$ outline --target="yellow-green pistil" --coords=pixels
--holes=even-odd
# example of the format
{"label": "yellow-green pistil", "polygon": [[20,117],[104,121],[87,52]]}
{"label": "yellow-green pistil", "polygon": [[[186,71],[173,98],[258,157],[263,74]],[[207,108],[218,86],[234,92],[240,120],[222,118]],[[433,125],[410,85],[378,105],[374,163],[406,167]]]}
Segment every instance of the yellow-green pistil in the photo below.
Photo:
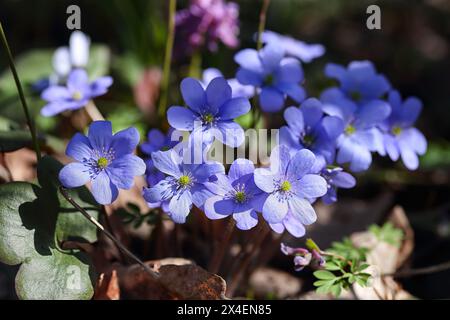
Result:
{"label": "yellow-green pistil", "polygon": [[358,92],[353,92],[352,91],[351,96],[353,100],[358,102],[359,101],[360,101],[362,97],[360,93]]}
{"label": "yellow-green pistil", "polygon": [[348,125],[345,129],[345,133],[348,135],[353,135],[351,134],[355,133],[356,130],[354,126],[350,125]]}
{"label": "yellow-green pistil", "polygon": [[286,192],[290,191],[291,189],[291,185],[289,181],[285,181],[281,184],[280,189],[281,191]]}
{"label": "yellow-green pistil", "polygon": [[107,159],[104,157],[100,157],[97,161],[97,165],[101,168],[103,169],[107,167],[109,163],[108,159]]}
{"label": "yellow-green pistil", "polygon": [[264,80],[264,82],[266,85],[270,85],[269,86],[273,84],[274,80],[274,78],[272,74],[269,74],[269,76],[268,74]]}
{"label": "yellow-green pistil", "polygon": [[214,120],[214,116],[212,114],[208,113],[204,115],[203,118],[204,123],[209,124],[211,124]]}
{"label": "yellow-green pistil", "polygon": [[74,100],[78,101],[82,99],[83,97],[82,93],[80,91],[77,91],[73,92],[72,96],[73,100]]}
{"label": "yellow-green pistil", "polygon": [[244,192],[240,191],[239,191],[235,193],[235,199],[238,203],[242,203],[245,202],[246,198],[246,196]]}
{"label": "yellow-green pistil", "polygon": [[184,175],[180,177],[178,181],[180,185],[180,186],[185,187],[191,182],[191,180],[189,176],[185,175]]}
{"label": "yellow-green pistil", "polygon": [[402,132],[402,128],[397,126],[392,128],[392,132],[394,135],[398,135]]}
{"label": "yellow-green pistil", "polygon": [[303,144],[306,146],[311,146],[313,144],[314,140],[314,138],[310,135],[305,135],[303,138]]}

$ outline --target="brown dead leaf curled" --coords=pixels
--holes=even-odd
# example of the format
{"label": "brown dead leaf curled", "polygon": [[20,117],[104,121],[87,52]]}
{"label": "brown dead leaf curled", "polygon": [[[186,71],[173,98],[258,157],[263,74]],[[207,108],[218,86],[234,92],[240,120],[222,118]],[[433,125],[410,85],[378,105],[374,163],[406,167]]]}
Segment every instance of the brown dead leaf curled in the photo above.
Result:
{"label": "brown dead leaf curled", "polygon": [[221,277],[210,273],[186,259],[171,258],[155,261],[146,262],[159,275],[158,279],[151,278],[140,266],[136,265],[128,267],[124,267],[119,270],[119,278],[120,286],[127,298],[133,299],[158,299],[189,300],[193,299],[204,300],[212,300],[225,299],[226,283]]}

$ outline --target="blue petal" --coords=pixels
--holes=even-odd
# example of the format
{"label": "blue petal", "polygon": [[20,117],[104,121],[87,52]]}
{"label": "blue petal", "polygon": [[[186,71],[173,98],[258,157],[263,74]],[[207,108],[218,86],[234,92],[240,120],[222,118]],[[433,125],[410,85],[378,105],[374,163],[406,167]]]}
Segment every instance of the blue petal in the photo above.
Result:
{"label": "blue petal", "polygon": [[299,83],[303,78],[303,71],[299,61],[295,59],[291,58],[286,58],[282,60],[281,65],[278,69],[275,74],[275,79],[276,83]]}
{"label": "blue petal", "polygon": [[303,101],[306,97],[306,93],[304,89],[299,84],[289,83],[282,83],[276,85],[277,89],[278,89],[286,94],[295,101],[299,103]]}
{"label": "blue petal", "polygon": [[409,97],[411,98],[406,99],[403,104],[401,108],[400,123],[404,126],[412,126],[416,121],[421,112],[422,108],[422,102],[418,99],[414,97]]}
{"label": "blue petal", "polygon": [[187,190],[186,190],[176,195],[170,200],[169,205],[169,211],[171,219],[176,223],[185,223],[188,215],[192,206],[192,197],[191,193]]}
{"label": "blue petal", "polygon": [[140,136],[138,131],[135,127],[131,127],[118,132],[114,135],[112,139],[111,146],[114,149],[116,157],[121,157],[125,155],[133,153],[140,140]]}
{"label": "blue petal", "polygon": [[344,122],[340,118],[332,116],[326,116],[328,117],[324,117],[322,121],[322,125],[328,137],[328,138],[333,140],[343,133],[344,129]]}
{"label": "blue petal", "polygon": [[408,145],[404,145],[400,144],[400,154],[403,162],[406,167],[410,170],[415,170],[418,168],[419,164],[419,160],[417,155],[412,148]]}
{"label": "blue petal", "polygon": [[100,151],[104,150],[108,152],[112,138],[112,129],[111,122],[107,121],[96,121],[92,122],[89,128],[88,137],[91,145],[95,150]]}
{"label": "blue petal", "polygon": [[83,69],[74,69],[69,75],[67,81],[67,87],[71,90],[75,90],[84,92],[88,89],[89,81],[87,72]]}
{"label": "blue petal", "polygon": [[294,216],[290,210],[283,221],[283,224],[288,232],[295,237],[299,238],[305,235],[305,228],[301,222],[300,223],[299,219]]}
{"label": "blue petal", "polygon": [[258,87],[263,84],[263,78],[261,74],[244,68],[239,68],[236,74],[236,78],[241,84],[246,85],[250,85]]}
{"label": "blue petal", "polygon": [[159,170],[165,174],[173,176],[177,178],[181,176],[180,166],[181,160],[180,156],[173,150],[167,151],[160,151],[152,153],[152,158],[154,166]]}
{"label": "blue petal", "polygon": [[235,122],[231,121],[227,121],[225,122],[218,122],[217,127],[218,131],[216,131],[215,137],[224,144],[233,148],[237,148],[244,142],[245,138],[244,131],[240,125]]}
{"label": "blue petal", "polygon": [[207,200],[208,199],[213,196],[213,193],[206,188],[203,184],[196,183],[191,189],[192,197],[193,202],[196,207],[201,209],[204,205]]}
{"label": "blue petal", "polygon": [[333,177],[332,182],[333,185],[338,187],[341,188],[352,188],[356,185],[356,181],[354,177],[348,173],[346,172],[339,172]]}
{"label": "blue petal", "polygon": [[72,138],[68,144],[66,150],[66,155],[80,162],[82,162],[85,160],[90,159],[92,155],[92,151],[89,140],[87,137],[80,133],[76,133]]}
{"label": "blue petal", "polygon": [[271,87],[263,87],[259,97],[262,110],[266,112],[276,112],[282,109],[284,104],[284,96],[282,93],[275,89]]}
{"label": "blue petal", "polygon": [[173,186],[173,179],[167,179],[163,180],[162,180],[155,185],[149,188],[145,188],[143,194],[145,200],[150,203],[153,203],[165,201],[170,199],[174,196],[175,189]]}
{"label": "blue petal", "polygon": [[239,51],[234,57],[235,62],[246,69],[247,69],[254,72],[259,73],[263,72],[263,67],[257,51],[253,49],[246,49]]}
{"label": "blue petal", "polygon": [[257,213],[253,210],[248,210],[247,212],[237,213],[233,214],[233,219],[237,222],[236,227],[241,230],[249,230],[256,226],[258,223],[258,217]]}
{"label": "blue petal", "polygon": [[228,175],[231,182],[233,182],[244,176],[252,174],[255,170],[254,163],[248,159],[238,158],[231,165]]}
{"label": "blue petal", "polygon": [[340,81],[342,81],[347,75],[347,71],[345,67],[341,65],[333,63],[328,63],[325,67],[325,75],[331,78],[334,78]]}
{"label": "blue petal", "polygon": [[350,170],[357,172],[363,171],[368,169],[372,161],[372,157],[370,152],[366,147],[355,144],[354,146],[353,144],[353,156],[350,165]]}
{"label": "blue petal", "polygon": [[44,100],[51,102],[54,101],[59,101],[64,100],[71,99],[71,95],[67,88],[62,86],[51,86],[42,92],[41,98]]}
{"label": "blue petal", "polygon": [[265,192],[270,193],[274,191],[275,189],[275,178],[274,174],[270,171],[266,169],[262,168],[257,168],[259,169],[255,169],[254,178],[255,183],[259,189],[263,190]]}
{"label": "blue petal", "polygon": [[227,101],[231,99],[232,90],[227,81],[223,77],[219,77],[212,80],[209,84],[206,90],[206,94],[207,102],[208,106],[213,107],[216,111],[220,109]]}
{"label": "blue petal", "polygon": [[274,193],[269,195],[263,205],[262,212],[264,218],[267,222],[272,223],[277,223],[282,222],[287,213],[288,209],[288,202],[284,199],[277,193]]}
{"label": "blue petal", "polygon": [[290,107],[284,110],[284,118],[291,130],[296,133],[300,136],[300,135],[305,133],[305,126],[303,114],[298,108],[294,107]]}
{"label": "blue petal", "polygon": [[283,223],[269,223],[270,228],[275,232],[279,234],[281,234],[285,231],[285,227],[284,227]]}
{"label": "blue petal", "polygon": [[74,188],[79,187],[86,184],[90,179],[89,168],[81,163],[75,162],[67,165],[63,167],[59,173],[59,179],[63,186],[67,188]]}
{"label": "blue petal", "polygon": [[199,81],[195,79],[191,78],[185,78],[181,83],[180,88],[181,86],[181,92],[184,100],[189,107],[196,112],[199,113],[201,112],[206,104],[206,95],[204,90]]}
{"label": "blue petal", "polygon": [[92,193],[94,197],[98,203],[103,205],[110,204],[115,201],[118,195],[118,191],[117,187],[113,184],[105,171],[101,171],[92,181]]}
{"label": "blue petal", "polygon": [[108,88],[112,85],[113,81],[112,77],[107,76],[105,77],[101,77],[97,79],[92,83],[90,85],[90,93],[91,97],[95,97],[100,96],[106,93],[107,93]]}
{"label": "blue petal", "polygon": [[317,198],[322,196],[327,193],[327,184],[324,178],[318,175],[314,174],[307,174],[296,183],[293,185],[294,191],[299,198],[312,199]]}
{"label": "blue petal", "polygon": [[279,66],[281,61],[284,56],[284,51],[280,46],[276,45],[268,44],[263,49],[259,51],[259,55],[265,72],[268,73],[275,71]]}
{"label": "blue petal", "polygon": [[354,143],[352,143],[351,139],[347,137],[342,136],[341,135],[342,139],[340,139],[339,148],[337,156],[337,163],[342,164],[342,163],[346,163],[351,161],[353,157],[354,149],[353,147]]}
{"label": "blue petal", "polygon": [[369,128],[375,126],[388,117],[391,111],[390,105],[381,100],[373,100],[364,104],[358,109],[355,122],[355,127],[362,128]]}
{"label": "blue petal", "polygon": [[167,114],[167,118],[170,125],[174,128],[178,130],[188,131],[192,131],[194,128],[194,122],[197,117],[192,111],[187,108],[177,106],[173,106],[168,109]]}
{"label": "blue petal", "polygon": [[273,174],[283,176],[287,173],[289,162],[290,164],[291,157],[289,148],[283,145],[278,145],[272,150],[270,158],[270,169]]}
{"label": "blue petal", "polygon": [[107,167],[108,174],[112,182],[116,185],[121,189],[130,189],[134,184],[134,176],[144,175],[146,169],[144,161],[138,157],[134,155],[127,155],[120,158],[114,160],[111,165]]}
{"label": "blue petal", "polygon": [[205,214],[209,219],[214,220],[225,218],[233,212],[234,205],[232,200],[223,200],[223,197],[219,196],[214,196],[209,198],[205,201],[204,210]]}
{"label": "blue petal", "polygon": [[394,136],[388,133],[383,136],[383,137],[385,149],[388,155],[392,161],[397,161],[400,155],[399,150],[399,146],[398,148],[397,142]]}
{"label": "blue petal", "polygon": [[306,200],[297,196],[293,196],[288,202],[289,204],[289,208],[293,216],[297,219],[304,225],[309,225],[315,222],[317,219],[316,213],[310,203]]}
{"label": "blue petal", "polygon": [[314,98],[309,98],[302,102],[300,109],[302,111],[305,122],[305,125],[310,126],[308,127],[314,128],[318,122],[319,122],[323,115],[322,106],[322,104],[318,99]]}
{"label": "blue petal", "polygon": [[220,119],[223,120],[231,120],[238,117],[248,113],[250,110],[251,106],[249,101],[245,98],[234,98],[229,100],[222,106],[222,107],[219,112]]}
{"label": "blue petal", "polygon": [[311,151],[306,149],[302,149],[296,153],[290,162],[287,168],[287,176],[291,178],[296,180],[301,178],[311,171],[311,169],[315,163],[316,159],[314,155]]}

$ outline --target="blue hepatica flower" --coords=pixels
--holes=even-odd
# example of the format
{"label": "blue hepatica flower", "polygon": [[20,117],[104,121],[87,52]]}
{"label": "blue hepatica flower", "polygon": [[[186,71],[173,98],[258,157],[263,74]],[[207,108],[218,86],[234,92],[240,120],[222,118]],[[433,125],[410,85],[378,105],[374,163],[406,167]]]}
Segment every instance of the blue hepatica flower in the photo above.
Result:
{"label": "blue hepatica flower", "polygon": [[41,97],[49,103],[41,109],[41,115],[48,117],[53,116],[62,112],[76,110],[82,108],[88,104],[90,100],[106,93],[108,88],[111,86],[113,81],[111,77],[101,77],[90,83],[86,71],[82,69],[74,69],[68,77],[66,86],[60,86],[58,85],[52,86],[43,91]]}
{"label": "blue hepatica flower", "polygon": [[410,97],[403,101],[398,91],[391,91],[388,97],[388,101],[392,108],[392,112],[390,116],[381,126],[383,133],[383,141],[386,152],[393,161],[397,161],[400,156],[403,162],[408,169],[413,170],[417,169],[419,164],[418,155],[425,154],[427,147],[427,141],[421,132],[413,126],[420,113],[422,108],[422,104],[420,100],[414,97]]}
{"label": "blue hepatica flower", "polygon": [[286,145],[294,152],[304,149],[308,149],[314,153],[316,157],[316,162],[312,170],[316,172],[320,171],[326,164],[334,162],[336,139],[343,131],[344,123],[340,118],[332,116],[324,116],[322,109],[322,105],[320,101],[314,98],[309,98],[302,103],[300,108],[292,107],[287,108],[284,113],[284,117],[288,125],[280,128],[280,144]]}
{"label": "blue hepatica flower", "polygon": [[230,86],[223,77],[212,79],[205,91],[199,81],[192,78],[186,78],[181,83],[181,92],[188,108],[177,106],[170,107],[167,113],[168,121],[171,126],[178,130],[185,131],[193,131],[191,137],[202,141],[208,144],[212,143],[215,137],[221,142],[231,147],[238,147],[245,139],[244,132],[240,125],[233,121],[234,119],[247,113],[251,107],[248,99],[242,97],[232,98],[232,90]]}
{"label": "blue hepatica flower", "polygon": [[297,40],[291,37],[282,35],[272,31],[265,31],[262,35],[263,42],[280,46],[285,49],[286,55],[292,56],[298,58],[303,62],[308,63],[317,58],[322,56],[325,52],[324,46],[320,44],[308,44],[302,41]]}
{"label": "blue hepatica flower", "polygon": [[266,199],[262,201],[260,210],[264,218],[269,224],[274,231],[281,233],[285,228],[293,235],[297,237],[303,236],[305,232],[304,225],[310,225],[316,221],[316,214],[309,200],[318,198],[326,194],[327,190],[327,184],[324,178],[316,174],[311,174],[311,169],[315,162],[315,155],[310,151],[305,149],[298,151],[295,155],[291,155],[287,147],[281,145],[274,148],[271,154],[270,161],[270,168],[260,168],[255,170],[254,177],[255,183],[257,187],[266,193]]}
{"label": "blue hepatica flower", "polygon": [[215,162],[204,162],[197,164],[186,157],[187,149],[175,150],[175,148],[168,151],[160,151],[152,153],[153,164],[159,170],[167,175],[166,178],[157,183],[156,185],[145,189],[143,193],[145,200],[149,203],[161,203],[163,208],[176,223],[184,223],[191,209],[193,204],[199,208],[203,208],[204,202],[213,194],[205,187],[205,183],[210,181],[214,176],[225,172],[222,164]]}
{"label": "blue hepatica flower", "polygon": [[90,125],[87,137],[79,133],[74,136],[69,143],[66,150],[66,155],[76,160],[76,161],[65,166],[59,173],[59,179],[64,187],[71,188],[79,187],[91,181],[92,185],[92,193],[97,202],[101,204],[110,204],[118,197],[118,188],[123,189],[130,189],[134,183],[134,176],[144,175],[145,169],[145,165],[143,160],[133,154],[136,147],[139,142],[139,134],[136,128],[128,128],[113,135],[110,121],[96,121]]}
{"label": "blue hepatica flower", "polygon": [[224,175],[218,175],[216,181],[207,184],[208,189],[215,194],[206,201],[204,206],[206,216],[211,219],[219,219],[224,218],[232,214],[238,228],[242,230],[249,230],[258,224],[258,216],[255,210],[258,202],[262,201],[262,191],[256,187],[253,176],[254,169],[254,165],[250,160],[244,159],[237,159],[232,164],[228,176]]}
{"label": "blue hepatica flower", "polygon": [[[151,129],[147,136],[148,141],[140,145],[140,147],[143,153],[149,156],[154,152],[159,151],[166,151],[170,149],[175,146],[179,142],[171,140],[173,130],[169,130],[168,134],[166,135],[157,129]],[[156,184],[166,176],[154,166],[153,161],[151,157],[145,160],[147,169],[146,172],[146,179],[149,186],[152,186]]]}
{"label": "blue hepatica flower", "polygon": [[259,51],[252,49],[245,49],[239,52],[235,56],[235,60],[240,66],[237,72],[236,77],[241,84],[247,85],[251,85],[260,89],[260,93],[259,99],[262,110],[268,112],[276,112],[282,109],[287,95],[297,102],[303,101],[306,95],[304,90],[300,83],[303,79],[303,71],[300,63],[296,58],[284,58],[285,52],[281,46],[269,44]]}
{"label": "blue hepatica flower", "polygon": [[371,151],[376,151],[383,153],[382,137],[380,131],[375,127],[389,116],[391,109],[388,103],[381,100],[372,100],[359,106],[351,100],[346,97],[343,92],[336,88],[325,90],[321,97],[323,111],[329,115],[337,117],[343,120],[344,124],[344,132],[337,138],[337,163],[341,164],[346,163],[350,163],[350,170],[357,172],[367,170],[372,161]]}
{"label": "blue hepatica flower", "polygon": [[[234,98],[239,97],[243,97],[249,99],[253,97],[255,93],[255,90],[253,86],[240,84],[237,79],[233,78],[231,79],[227,79],[228,83],[232,89],[232,97]],[[214,79],[218,77],[223,77],[221,71],[215,68],[208,68],[203,71],[201,85],[206,89],[210,82]]]}
{"label": "blue hepatica flower", "polygon": [[388,92],[391,86],[389,82],[384,75],[377,73],[373,64],[369,61],[352,61],[346,69],[344,66],[332,63],[327,64],[325,68],[325,74],[329,77],[337,79],[340,83],[340,89],[351,99],[358,103],[374,99],[378,99]]}
{"label": "blue hepatica flower", "polygon": [[343,169],[339,167],[332,168],[324,168],[321,172],[321,176],[324,177],[327,183],[328,190],[326,194],[322,197],[322,201],[326,204],[330,204],[337,201],[337,189],[342,188],[347,189],[352,188],[356,185],[356,181],[354,177],[348,173],[343,171]]}

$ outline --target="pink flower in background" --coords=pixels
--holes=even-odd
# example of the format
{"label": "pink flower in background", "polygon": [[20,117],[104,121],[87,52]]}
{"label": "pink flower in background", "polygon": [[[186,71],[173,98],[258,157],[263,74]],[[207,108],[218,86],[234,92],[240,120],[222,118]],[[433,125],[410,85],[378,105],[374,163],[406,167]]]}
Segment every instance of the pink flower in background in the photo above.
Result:
{"label": "pink flower in background", "polygon": [[186,9],[178,11],[176,17],[176,43],[180,48],[174,52],[179,54],[186,51],[190,53],[205,44],[209,50],[213,51],[217,50],[219,41],[230,47],[234,48],[238,45],[238,41],[237,37],[239,32],[238,20],[239,12],[239,6],[233,2],[226,2],[223,0],[191,0],[190,6]]}

